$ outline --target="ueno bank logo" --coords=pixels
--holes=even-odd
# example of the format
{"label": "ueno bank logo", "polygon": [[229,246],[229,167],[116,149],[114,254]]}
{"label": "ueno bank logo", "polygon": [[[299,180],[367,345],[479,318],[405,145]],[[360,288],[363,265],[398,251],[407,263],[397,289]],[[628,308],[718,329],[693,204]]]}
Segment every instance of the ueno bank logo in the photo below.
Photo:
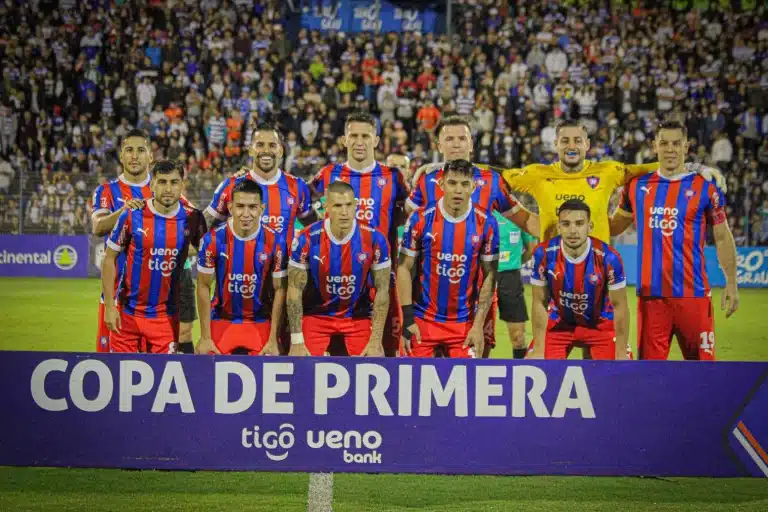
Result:
{"label": "ueno bank logo", "polygon": [[577,315],[584,316],[586,311],[589,307],[588,302],[589,298],[588,294],[582,294],[560,291],[559,296],[559,305],[570,310]]}
{"label": "ueno bank logo", "polygon": [[679,225],[678,217],[679,211],[677,207],[669,207],[655,206],[650,209],[649,228],[661,230],[663,236],[672,236]]}
{"label": "ueno bank logo", "polygon": [[[458,284],[466,273],[466,268],[467,256],[464,254],[459,255],[452,253],[437,252],[437,258],[439,262],[436,266],[436,275],[448,277],[450,283],[454,284]],[[454,267],[453,263],[458,263],[458,265]]]}
{"label": "ueno bank logo", "polygon": [[326,292],[331,295],[339,296],[342,299],[348,299],[352,297],[355,292],[356,286],[356,275],[344,275],[338,276],[328,275],[326,278]]}
{"label": "ueno bank logo", "polygon": [[[160,271],[163,277],[170,277],[177,266],[176,259],[179,253],[179,249],[175,248],[156,248],[152,247],[150,251],[151,258],[148,263],[149,271]],[[168,259],[165,257],[171,257]]]}
{"label": "ueno bank logo", "polygon": [[244,427],[241,432],[241,443],[244,448],[255,448],[264,449],[266,455],[270,460],[277,461],[283,461],[288,457],[290,448],[295,445],[294,425],[285,423],[280,425],[278,431],[261,431],[259,426],[254,426],[252,430]]}
{"label": "ueno bank logo", "polygon": [[315,431],[309,430],[307,434],[307,444],[309,448],[316,449],[327,448],[335,450],[343,450],[343,459],[344,463],[371,464],[382,464],[381,453],[376,450],[382,445],[383,438],[380,433],[373,431],[361,432],[352,430],[344,432],[336,430],[324,431]]}
{"label": "ueno bank logo", "polygon": [[255,274],[250,274],[230,273],[228,276],[228,290],[230,293],[239,294],[244,298],[249,299],[253,297],[257,288],[258,276]]}
{"label": "ueno bank logo", "polygon": [[281,233],[283,230],[285,219],[282,215],[277,216],[273,215],[263,215],[261,220],[263,225],[264,224],[275,230],[276,232]]}

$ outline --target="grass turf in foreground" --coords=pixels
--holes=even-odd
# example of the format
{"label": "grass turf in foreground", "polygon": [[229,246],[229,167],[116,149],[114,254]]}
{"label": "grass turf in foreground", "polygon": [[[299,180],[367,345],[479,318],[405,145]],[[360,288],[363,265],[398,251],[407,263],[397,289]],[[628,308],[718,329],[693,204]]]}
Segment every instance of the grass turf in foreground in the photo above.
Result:
{"label": "grass turf in foreground", "polygon": [[[576,510],[622,512],[654,510],[671,511],[755,511],[768,509],[768,482],[761,479],[710,479],[676,478],[672,479],[585,477],[502,477],[375,475],[336,474],[334,511],[341,512],[430,511],[565,511]],[[0,468],[0,510],[58,511],[83,510],[179,511],[184,510],[229,511],[233,510],[290,512],[305,510],[307,474],[175,472],[30,468]]]}

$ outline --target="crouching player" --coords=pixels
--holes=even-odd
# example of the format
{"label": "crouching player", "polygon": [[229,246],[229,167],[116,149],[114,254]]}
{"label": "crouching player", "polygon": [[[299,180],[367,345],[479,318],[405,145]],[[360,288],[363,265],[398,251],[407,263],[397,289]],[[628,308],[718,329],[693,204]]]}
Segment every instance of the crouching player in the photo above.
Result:
{"label": "crouching player", "polygon": [[[197,302],[200,313],[201,337],[196,349],[196,353],[249,354],[279,355],[278,334],[285,303],[285,285],[287,254],[284,238],[271,228],[261,222],[264,207],[262,187],[254,181],[244,180],[235,185],[227,208],[232,216],[226,223],[205,235],[198,255]],[[211,300],[211,285],[215,285],[212,301]]]}
{"label": "crouching player", "polygon": [[[475,188],[473,166],[467,160],[452,160],[445,167],[439,183],[444,195],[435,205],[412,213],[405,227],[397,273],[397,284],[403,311],[403,341],[407,353],[415,357],[432,357],[437,347],[442,347],[449,357],[469,357],[482,356],[485,344],[483,325],[490,310],[495,289],[499,252],[499,234],[498,223],[491,213],[474,207],[471,198]],[[413,277],[417,278],[417,288],[413,294]]]}
{"label": "crouching player", "polygon": [[[190,244],[198,245],[205,232],[205,222],[201,212],[180,202],[183,186],[183,167],[178,162],[163,160],[153,164],[151,182],[152,196],[141,209],[123,211],[109,237],[102,267],[102,286],[105,302],[105,321],[110,331],[111,352],[176,353],[179,331],[179,303],[181,275]],[[119,311],[114,300],[117,256],[124,251],[128,255],[118,288]]]}
{"label": "crouching player", "polygon": [[[566,359],[573,346],[583,346],[589,350],[592,359],[628,359],[628,329],[629,315],[626,296],[626,281],[620,256],[611,246],[589,235],[593,227],[589,205],[578,199],[570,199],[561,205],[558,212],[558,227],[559,235],[537,246],[534,252],[532,284],[532,322],[534,342],[528,358]],[[549,315],[546,307],[551,304]]]}
{"label": "crouching player", "polygon": [[[389,308],[389,291],[391,263],[386,237],[380,232],[356,221],[357,200],[353,186],[339,180],[329,184],[326,190],[326,206],[327,218],[311,225],[294,238],[288,274],[287,312],[291,335],[290,356],[322,356],[327,350],[333,336],[342,336],[348,355],[385,356],[382,341]],[[371,283],[376,293],[370,294]]]}

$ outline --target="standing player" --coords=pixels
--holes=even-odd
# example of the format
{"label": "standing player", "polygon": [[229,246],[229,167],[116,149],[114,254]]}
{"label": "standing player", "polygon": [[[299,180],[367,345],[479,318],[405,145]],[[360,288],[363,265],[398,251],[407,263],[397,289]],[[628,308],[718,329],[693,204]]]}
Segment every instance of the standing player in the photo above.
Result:
{"label": "standing player", "polygon": [[[178,317],[180,277],[190,243],[197,245],[205,232],[205,223],[201,212],[180,203],[183,186],[183,169],[180,163],[164,160],[153,164],[151,186],[153,195],[140,210],[128,210],[121,214],[110,235],[102,267],[102,286],[105,302],[105,320],[110,332],[111,352],[128,352],[175,353],[178,339],[179,322]],[[115,281],[118,277],[116,262],[120,252],[126,252],[127,258],[118,289],[119,311],[115,303]]]}
{"label": "standing player", "polygon": [[[626,281],[620,256],[611,246],[589,235],[593,227],[589,205],[578,199],[571,199],[560,205],[558,227],[559,235],[537,246],[534,252],[532,284],[532,318],[534,341],[529,358],[566,359],[573,346],[585,346],[589,351],[592,359],[628,359],[628,329],[629,315],[626,296]],[[609,296],[613,308],[607,304]]]}
{"label": "standing player", "polygon": [[726,219],[724,195],[716,185],[686,170],[684,162],[689,146],[685,126],[675,121],[660,124],[653,145],[660,160],[658,172],[634,179],[625,189],[620,208],[612,220],[611,231],[619,233],[625,230],[634,219],[638,234],[637,278],[638,310],[638,347],[640,359],[667,359],[672,336],[676,336],[684,358],[690,360],[715,360],[715,342],[713,309],[703,250],[708,225],[712,226],[718,258],[726,277],[726,286],[722,296],[721,307],[729,318],[739,307],[739,296],[737,288],[735,243]]}
{"label": "standing player", "polygon": [[[285,301],[285,285],[287,250],[283,237],[261,222],[263,210],[262,187],[254,181],[243,180],[233,188],[227,209],[231,214],[230,221],[205,235],[198,256],[197,301],[200,312],[201,338],[195,350],[199,353],[240,353],[279,355],[278,337]],[[211,300],[211,285],[215,285],[213,304]]]}
{"label": "standing player", "polygon": [[[142,130],[130,130],[121,141],[119,158],[123,171],[118,177],[103,185],[99,185],[94,192],[92,200],[92,230],[95,236],[104,237],[110,234],[121,214],[126,210],[142,208],[145,200],[150,198],[152,194],[150,186],[149,170],[152,159],[149,138]],[[109,339],[110,331],[104,320],[104,295],[100,300],[96,350],[100,352],[110,352]],[[123,271],[126,259],[125,253],[120,253],[116,261],[116,277],[119,278]],[[113,283],[116,289],[117,282]]]}
{"label": "standing player", "polygon": [[210,204],[204,211],[206,220],[213,226],[225,221],[230,214],[228,207],[235,186],[242,181],[249,180],[257,182],[262,186],[264,211],[262,217],[262,224],[268,226],[284,237],[287,244],[291,243],[294,230],[294,222],[297,218],[305,225],[311,224],[316,219],[311,204],[310,190],[304,181],[281,170],[279,166],[284,154],[281,134],[274,125],[263,124],[254,129],[249,154],[254,163],[254,168],[246,173],[240,173],[225,180],[217,187]]}
{"label": "standing player", "polygon": [[[375,161],[374,151],[380,141],[376,133],[376,121],[369,113],[359,112],[350,115],[346,121],[343,142],[347,150],[347,161],[343,164],[331,164],[320,170],[312,181],[311,185],[317,195],[322,195],[332,182],[339,180],[349,183],[352,187],[358,202],[356,214],[356,219],[361,223],[377,230],[384,234],[391,247],[396,247],[397,234],[396,227],[402,220],[403,204],[408,195],[408,189],[403,173]],[[393,273],[390,291],[390,309],[384,335],[384,345],[387,356],[395,356],[399,348],[401,324],[400,311]]]}
{"label": "standing player", "polygon": [[[391,265],[387,240],[382,233],[355,220],[357,201],[352,186],[340,180],[330,183],[326,190],[326,204],[327,218],[308,227],[294,239],[288,273],[289,281],[287,304],[288,317],[291,330],[291,355],[323,355],[329,347],[332,336],[343,336],[348,355],[385,356],[382,340],[389,304],[389,292]],[[370,289],[371,280],[375,293],[372,305]]]}
{"label": "standing player", "polygon": [[[471,199],[474,208],[478,208],[490,215],[495,211],[530,233],[537,233],[539,229],[539,221],[538,216],[530,213],[516,201],[500,174],[490,170],[473,167],[474,192]],[[470,123],[462,116],[449,116],[440,121],[435,130],[438,140],[437,149],[443,154],[447,161],[460,160],[470,161],[473,145]],[[431,173],[419,175],[412,192],[406,203],[406,207],[409,212],[419,208],[434,206],[443,196],[443,191],[439,185],[444,172],[442,168],[435,168]],[[486,318],[485,332],[486,340],[486,352],[482,357],[487,357],[495,344],[496,296],[495,294],[491,312]],[[511,306],[517,310],[526,308],[524,303]],[[505,298],[508,304],[518,298],[518,296]]]}
{"label": "standing player", "polygon": [[[473,166],[467,160],[453,160],[447,164],[439,183],[444,195],[434,206],[418,210],[409,217],[405,230],[397,269],[398,289],[403,310],[403,329],[406,352],[415,357],[432,357],[437,347],[441,347],[448,357],[471,357],[484,354],[484,322],[489,313],[496,284],[499,244],[498,224],[491,214],[474,206],[471,200],[475,187]],[[413,294],[413,277],[419,279]]]}
{"label": "standing player", "polygon": [[513,349],[513,356],[516,360],[525,358],[527,351],[527,344],[525,338],[525,324],[528,319],[521,269],[522,264],[529,260],[536,245],[536,239],[524,231],[511,221],[495,210],[494,215],[499,225],[500,254],[499,258],[497,294],[498,298],[499,317],[506,325]]}

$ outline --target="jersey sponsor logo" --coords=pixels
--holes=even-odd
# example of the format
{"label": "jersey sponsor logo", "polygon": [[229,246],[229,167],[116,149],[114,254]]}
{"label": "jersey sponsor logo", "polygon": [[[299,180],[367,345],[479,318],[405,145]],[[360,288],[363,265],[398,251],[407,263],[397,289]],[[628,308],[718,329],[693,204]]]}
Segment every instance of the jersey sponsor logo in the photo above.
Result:
{"label": "jersey sponsor logo", "polygon": [[[436,266],[436,271],[437,275],[447,277],[451,284],[458,284],[466,273],[466,268],[467,256],[463,254],[459,255],[452,253],[437,252],[437,256],[438,262]],[[457,264],[455,268],[453,264]]]}
{"label": "jersey sponsor logo", "polygon": [[673,235],[679,224],[678,218],[679,212],[678,208],[672,207],[653,206],[650,210],[649,227],[652,229],[661,230],[662,235],[668,237]]}
{"label": "jersey sponsor logo", "polygon": [[356,275],[344,275],[338,276],[328,275],[326,278],[326,291],[328,294],[337,296],[343,300],[349,300],[353,295],[356,288]]}
{"label": "jersey sponsor logo", "polygon": [[264,449],[267,456],[270,460],[277,461],[283,461],[288,457],[289,451],[295,444],[294,426],[290,424],[281,424],[278,431],[270,431],[260,432],[259,426],[254,426],[252,430],[248,428],[243,428],[241,432],[241,443],[244,448],[255,448]]}
{"label": "jersey sponsor logo", "polygon": [[592,189],[596,189],[600,181],[600,178],[596,176],[590,176],[586,178],[587,183]]}
{"label": "jersey sponsor logo", "polygon": [[584,201],[586,197],[582,194],[556,194],[555,198],[558,200],[566,201],[572,199],[576,199]]}
{"label": "jersey sponsor logo", "polygon": [[228,273],[228,292],[241,295],[243,298],[248,299],[253,298],[258,284],[258,278],[257,274]]}
{"label": "jersey sponsor logo", "polygon": [[559,305],[567,309],[569,309],[575,314],[581,316],[585,316],[585,313],[589,307],[589,294],[582,294],[560,291],[558,299]]}
{"label": "jersey sponsor logo", "polygon": [[[150,258],[148,264],[149,270],[153,272],[159,271],[163,277],[170,277],[177,266],[177,257],[179,254],[179,249],[175,248],[153,248],[150,249]],[[169,260],[165,258],[169,256]]]}
{"label": "jersey sponsor logo", "polygon": [[280,234],[283,230],[283,226],[285,222],[285,218],[281,215],[277,216],[273,215],[263,215],[261,220],[263,224],[268,226]]}
{"label": "jersey sponsor logo", "polygon": [[364,222],[369,223],[373,220],[374,216],[374,202],[373,198],[358,198],[358,208],[356,214],[356,219]]}

